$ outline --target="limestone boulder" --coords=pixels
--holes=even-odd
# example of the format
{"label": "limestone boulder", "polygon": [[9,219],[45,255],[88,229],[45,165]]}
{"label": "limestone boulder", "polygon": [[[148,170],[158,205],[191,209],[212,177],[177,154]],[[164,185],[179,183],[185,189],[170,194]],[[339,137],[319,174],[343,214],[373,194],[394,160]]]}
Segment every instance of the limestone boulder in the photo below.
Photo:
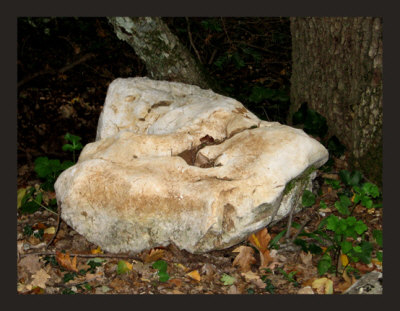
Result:
{"label": "limestone boulder", "polygon": [[195,86],[163,81],[155,81],[145,78],[130,78],[114,80],[109,87],[104,107],[98,125],[96,141],[85,146],[76,165],[63,172],[56,181],[55,188],[62,219],[90,241],[111,252],[136,252],[173,243],[181,249],[194,253],[226,248],[238,243],[257,230],[288,215],[292,208],[298,208],[303,190],[311,188],[311,182],[315,175],[313,171],[328,160],[328,152],[320,143],[300,130],[274,122],[262,121],[249,111],[238,101]]}

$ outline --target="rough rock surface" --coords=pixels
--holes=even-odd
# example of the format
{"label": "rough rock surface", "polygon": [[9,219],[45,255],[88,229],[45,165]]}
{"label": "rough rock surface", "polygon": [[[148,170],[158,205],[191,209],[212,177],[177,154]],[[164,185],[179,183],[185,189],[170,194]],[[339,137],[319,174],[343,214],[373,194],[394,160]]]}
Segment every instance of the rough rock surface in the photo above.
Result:
{"label": "rough rock surface", "polygon": [[243,240],[251,233],[287,215],[292,207],[297,206],[303,190],[311,187],[312,169],[321,166],[328,159],[328,152],[321,144],[300,130],[276,123],[262,121],[244,107],[240,102],[191,85],[139,78],[116,79],[110,84],[103,110],[99,120],[96,142],[86,145],[76,165],[61,173],[55,185],[57,199],[61,207],[63,220],[90,241],[111,252],[138,251],[172,243],[182,249],[196,253],[229,247]]}
{"label": "rough rock surface", "polygon": [[383,275],[381,272],[377,271],[373,271],[364,275],[356,282],[343,293],[345,294],[383,294]]}

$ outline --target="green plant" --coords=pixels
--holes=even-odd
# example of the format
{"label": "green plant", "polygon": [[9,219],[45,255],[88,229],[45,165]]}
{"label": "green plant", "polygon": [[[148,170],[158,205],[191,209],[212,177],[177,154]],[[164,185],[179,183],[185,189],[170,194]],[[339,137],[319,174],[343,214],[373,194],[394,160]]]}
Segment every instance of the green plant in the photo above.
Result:
{"label": "green plant", "polygon": [[315,204],[316,200],[316,198],[314,194],[310,191],[308,190],[304,190],[302,198],[302,205],[305,207],[309,207]]}
{"label": "green plant", "polygon": [[154,262],[152,266],[153,268],[158,270],[158,274],[160,282],[167,282],[169,278],[169,274],[167,272],[167,265],[166,261],[162,260],[158,260]]}
{"label": "green plant", "polygon": [[356,204],[360,202],[363,207],[364,205],[367,209],[381,207],[381,203],[373,203],[373,199],[376,199],[380,197],[380,193],[379,188],[375,185],[371,183],[367,182],[368,183],[364,183],[361,187],[357,186],[353,187],[355,193],[354,202]]}
{"label": "green plant", "polygon": [[39,188],[40,189],[38,189],[34,187],[30,187],[25,193],[25,194],[21,200],[21,205],[20,203],[19,211],[22,213],[33,213],[40,209],[41,208],[43,208],[55,214],[55,210],[57,205],[56,199],[48,200],[47,205],[47,206],[43,205],[46,204],[43,199],[43,190]]}
{"label": "green plant", "polygon": [[275,286],[273,285],[271,280],[264,275],[264,276],[261,277],[261,280],[266,284],[265,291],[269,292],[269,293],[273,294],[275,290]]}
{"label": "green plant", "polygon": [[81,139],[81,137],[67,133],[64,138],[68,141],[72,143],[70,144],[68,143],[63,145],[62,150],[65,151],[72,151],[73,153],[73,160],[74,164],[76,162],[75,157],[75,151],[81,150],[83,147],[81,143],[79,142]]}
{"label": "green plant", "polygon": [[82,149],[82,145],[79,141],[82,139],[80,137],[67,133],[64,138],[71,143],[64,144],[62,148],[65,151],[73,151],[73,161],[64,161],[62,162],[58,159],[48,159],[48,157],[39,157],[35,159],[35,166],[34,170],[38,175],[39,178],[44,179],[44,183],[41,185],[42,189],[47,190],[54,191],[54,184],[57,178],[60,174],[63,171],[75,164],[76,151]]}
{"label": "green plant", "polygon": [[293,283],[294,286],[299,287],[300,285],[294,277],[298,272],[299,271],[292,271],[289,273],[280,268],[279,267],[279,271],[289,282]]}

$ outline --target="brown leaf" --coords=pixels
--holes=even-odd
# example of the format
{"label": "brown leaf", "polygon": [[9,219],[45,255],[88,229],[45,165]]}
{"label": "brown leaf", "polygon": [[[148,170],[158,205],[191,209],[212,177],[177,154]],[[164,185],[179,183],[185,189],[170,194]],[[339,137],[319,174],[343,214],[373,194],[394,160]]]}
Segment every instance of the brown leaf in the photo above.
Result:
{"label": "brown leaf", "polygon": [[243,273],[240,274],[245,277],[246,281],[248,281],[260,279],[260,276],[256,273],[255,273],[250,270],[250,271]]}
{"label": "brown leaf", "polygon": [[144,260],[145,263],[148,263],[153,262],[162,258],[164,254],[165,251],[161,249],[152,249],[149,254],[147,254]]}
{"label": "brown leaf", "polygon": [[178,288],[181,287],[182,283],[183,282],[179,279],[175,278],[171,279],[170,280],[169,278],[168,283],[173,285]]}
{"label": "brown leaf", "polygon": [[39,287],[44,289],[46,286],[47,279],[51,278],[50,277],[45,270],[42,269],[38,271],[32,276],[33,280],[31,283],[32,287],[38,286]]}
{"label": "brown leaf", "polygon": [[373,271],[375,268],[376,267],[372,264],[370,268],[368,265],[367,265],[363,263],[358,262],[355,264],[355,268],[359,270],[362,274]]}
{"label": "brown leaf", "polygon": [[271,237],[268,233],[268,232],[267,228],[264,228],[262,229],[256,233],[251,235],[249,238],[250,243],[256,247],[260,252],[261,253],[268,249],[268,245],[271,239]]}
{"label": "brown leaf", "polygon": [[37,255],[30,255],[30,256],[23,257],[19,263],[20,266],[24,268],[29,272],[33,274],[37,272],[41,267],[41,265],[39,261],[39,256]]}
{"label": "brown leaf", "polygon": [[65,253],[65,254],[58,251],[56,251],[56,259],[59,264],[66,269],[70,271],[78,272],[78,270],[76,266],[77,262],[77,258],[76,256],[71,260],[69,253]]}
{"label": "brown leaf", "polygon": [[301,261],[302,261],[304,265],[308,266],[312,265],[312,253],[310,252],[306,253],[303,251],[301,251],[300,255]]}
{"label": "brown leaf", "polygon": [[250,270],[251,265],[255,263],[257,260],[253,257],[254,251],[251,247],[245,246],[240,246],[233,250],[233,252],[237,252],[239,253],[235,258],[232,265],[234,266],[239,265],[242,272],[246,272]]}

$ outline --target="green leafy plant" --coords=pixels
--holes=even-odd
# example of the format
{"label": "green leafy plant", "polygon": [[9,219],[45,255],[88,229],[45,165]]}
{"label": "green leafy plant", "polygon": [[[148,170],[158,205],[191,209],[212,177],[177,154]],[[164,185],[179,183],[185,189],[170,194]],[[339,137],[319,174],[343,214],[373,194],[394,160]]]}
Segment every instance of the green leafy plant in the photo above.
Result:
{"label": "green leafy plant", "polygon": [[48,157],[40,157],[36,158],[34,163],[35,167],[34,169],[37,174],[39,178],[44,179],[44,183],[42,185],[42,189],[47,190],[54,191],[54,184],[57,178],[60,174],[63,171],[75,164],[76,151],[82,149],[82,145],[79,141],[82,139],[80,137],[67,133],[64,138],[71,143],[64,144],[62,148],[65,151],[69,151],[73,152],[73,161],[64,161],[62,162],[58,159],[48,159]]}
{"label": "green leafy plant", "polygon": [[158,274],[160,282],[167,282],[169,279],[169,275],[167,272],[167,262],[163,260],[158,260],[154,262],[152,266],[153,268],[158,270]]}
{"label": "green leafy plant", "polygon": [[346,170],[342,170],[339,172],[339,176],[342,182],[347,186],[353,187],[354,186],[359,186],[360,183],[362,179],[362,175],[361,172],[358,171],[350,172]]}
{"label": "green leafy plant", "polygon": [[361,187],[357,186],[354,186],[353,189],[355,193],[354,202],[356,204],[360,202],[362,206],[363,206],[369,209],[372,208],[381,207],[381,203],[377,203],[375,204],[373,203],[373,199],[380,197],[380,193],[379,188],[375,185],[371,183],[367,182],[368,183],[364,183]]}
{"label": "green leafy plant", "polygon": [[43,208],[53,213],[55,213],[56,206],[57,204],[55,199],[49,200],[47,204],[49,206],[45,206],[43,200],[43,193],[41,189],[37,189],[34,187],[30,187],[25,193],[24,197],[21,199],[21,203],[19,209],[20,213],[33,213],[40,209],[41,208]]}
{"label": "green leafy plant", "polygon": [[75,152],[82,149],[83,147],[84,146],[80,143],[81,137],[67,133],[64,138],[71,143],[64,144],[62,148],[62,150],[67,151],[72,151],[73,153],[73,162],[76,162],[75,157]]}
{"label": "green leafy plant", "polygon": [[308,190],[304,190],[302,197],[302,205],[305,207],[309,207],[315,204],[316,200],[316,198],[314,194],[310,191]]}
{"label": "green leafy plant", "polygon": [[273,285],[271,280],[264,275],[264,276],[261,277],[261,280],[266,284],[265,291],[269,292],[269,293],[273,294],[275,290],[275,286]]}
{"label": "green leafy plant", "polygon": [[280,268],[279,267],[279,271],[289,282],[293,283],[294,286],[299,287],[300,285],[294,277],[298,272],[299,271],[292,271],[289,273]]}

